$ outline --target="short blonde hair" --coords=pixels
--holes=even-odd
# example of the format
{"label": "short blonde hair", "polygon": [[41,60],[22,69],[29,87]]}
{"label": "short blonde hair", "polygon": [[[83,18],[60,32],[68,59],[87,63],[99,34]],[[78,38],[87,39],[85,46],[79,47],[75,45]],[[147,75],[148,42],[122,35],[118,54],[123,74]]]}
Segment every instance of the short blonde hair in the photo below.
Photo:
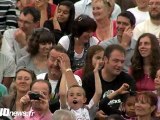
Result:
{"label": "short blonde hair", "polygon": [[53,115],[53,120],[67,120],[65,119],[70,120],[76,120],[75,116],[74,115],[71,111],[67,110],[56,110]]}
{"label": "short blonde hair", "polygon": [[107,10],[109,14],[109,18],[110,18],[113,11],[114,10],[115,0],[93,0],[92,3],[93,4],[94,3],[98,3],[99,2],[105,5],[103,6],[108,9]]}

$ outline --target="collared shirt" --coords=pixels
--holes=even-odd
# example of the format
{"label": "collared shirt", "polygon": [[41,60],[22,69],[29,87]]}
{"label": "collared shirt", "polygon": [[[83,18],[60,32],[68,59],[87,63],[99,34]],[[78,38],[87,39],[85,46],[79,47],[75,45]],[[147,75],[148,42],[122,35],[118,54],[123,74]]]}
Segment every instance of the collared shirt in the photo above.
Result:
{"label": "collared shirt", "polygon": [[14,58],[16,63],[17,63],[20,58],[28,54],[28,52],[26,50],[26,46],[22,48],[20,47],[19,43],[15,40],[15,36],[14,35],[17,30],[18,29],[9,29],[5,31],[3,35],[2,44],[1,49],[2,53],[6,54]]}
{"label": "collared shirt", "polygon": [[[136,44],[136,40],[132,39],[131,42],[130,46],[129,46],[124,50],[126,50],[126,54],[123,70],[124,72],[128,73],[128,70],[131,64],[131,58],[133,55]],[[117,37],[118,36],[114,37],[111,39],[107,41],[103,41],[99,43],[101,44],[98,44],[104,48],[108,47],[109,45],[116,44],[120,44],[119,39],[118,41]]]}
{"label": "collared shirt", "polygon": [[[74,4],[75,8],[75,18],[79,16],[81,14],[85,14],[91,17],[91,18],[95,18],[94,17],[92,13],[92,4],[91,6],[92,0],[81,0],[79,1]],[[111,19],[116,20],[116,19],[119,14],[120,12],[121,14],[121,9],[119,5],[115,4],[114,9],[111,16]]]}
{"label": "collared shirt", "polygon": [[50,111],[44,114],[39,114],[39,113],[35,111],[31,108],[29,112],[28,110],[28,113],[32,113],[28,116],[17,116],[13,119],[16,120],[52,120],[52,113]]}

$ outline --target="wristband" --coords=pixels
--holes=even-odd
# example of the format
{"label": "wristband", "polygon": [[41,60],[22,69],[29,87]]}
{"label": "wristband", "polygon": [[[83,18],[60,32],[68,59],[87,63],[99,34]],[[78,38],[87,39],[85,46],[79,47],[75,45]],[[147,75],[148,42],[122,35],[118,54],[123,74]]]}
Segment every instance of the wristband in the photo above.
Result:
{"label": "wristband", "polygon": [[58,22],[58,20],[54,20],[53,18],[53,22]]}
{"label": "wristband", "polygon": [[67,72],[72,71],[72,69],[71,68],[67,68],[66,71]]}

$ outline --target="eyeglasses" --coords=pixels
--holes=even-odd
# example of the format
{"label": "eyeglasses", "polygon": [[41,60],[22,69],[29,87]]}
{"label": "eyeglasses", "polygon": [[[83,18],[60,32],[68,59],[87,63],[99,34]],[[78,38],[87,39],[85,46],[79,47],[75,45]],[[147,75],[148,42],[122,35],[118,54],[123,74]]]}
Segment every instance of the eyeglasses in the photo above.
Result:
{"label": "eyeglasses", "polygon": [[21,24],[25,24],[23,25],[28,26],[32,24],[34,22],[32,21],[33,22],[23,20],[19,18],[18,17],[18,22]]}
{"label": "eyeglasses", "polygon": [[153,5],[157,7],[160,7],[160,2],[151,2],[147,5],[150,7],[154,6]]}

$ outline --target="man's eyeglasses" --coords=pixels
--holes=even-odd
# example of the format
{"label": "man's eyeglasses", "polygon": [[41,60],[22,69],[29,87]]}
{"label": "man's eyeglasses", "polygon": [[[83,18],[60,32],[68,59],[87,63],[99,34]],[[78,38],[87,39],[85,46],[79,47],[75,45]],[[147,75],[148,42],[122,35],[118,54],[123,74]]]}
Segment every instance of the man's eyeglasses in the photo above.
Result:
{"label": "man's eyeglasses", "polygon": [[29,26],[30,25],[34,22],[32,21],[33,22],[27,21],[25,21],[19,18],[18,17],[18,21],[21,25],[22,23],[26,26]]}
{"label": "man's eyeglasses", "polygon": [[148,4],[149,7],[153,6],[160,7],[160,2],[154,2],[156,3],[151,2]]}

